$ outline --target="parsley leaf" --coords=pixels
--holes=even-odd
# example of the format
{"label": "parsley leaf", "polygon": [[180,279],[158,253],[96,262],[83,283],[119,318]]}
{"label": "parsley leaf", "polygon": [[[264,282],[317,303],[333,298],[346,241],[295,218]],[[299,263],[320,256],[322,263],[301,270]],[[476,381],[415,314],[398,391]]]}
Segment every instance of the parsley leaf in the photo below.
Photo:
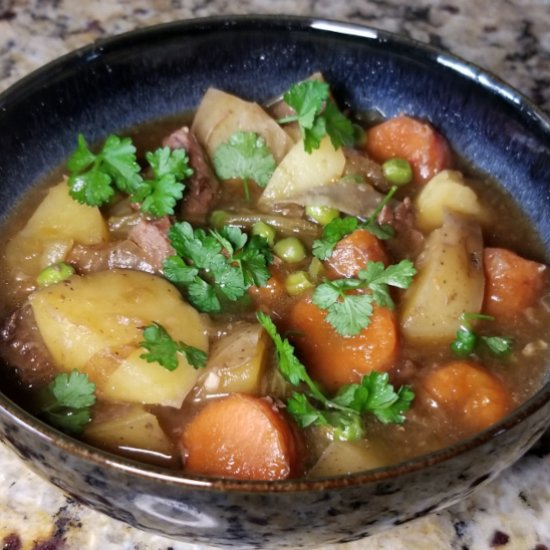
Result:
{"label": "parsley leaf", "polygon": [[312,251],[314,256],[321,260],[326,260],[331,256],[335,246],[343,237],[353,232],[358,227],[359,223],[358,218],[347,216],[342,218],[336,218],[329,222],[323,229],[321,239],[316,239],[313,243]]}
{"label": "parsley leaf", "polygon": [[279,369],[284,378],[294,386],[305,384],[308,392],[293,392],[287,403],[287,409],[300,427],[323,426],[331,428],[334,438],[342,440],[356,440],[365,436],[364,418],[365,414],[373,414],[381,423],[402,423],[406,420],[404,415],[409,409],[414,398],[414,392],[407,386],[402,386],[396,391],[389,381],[388,373],[373,372],[364,376],[359,384],[349,384],[341,387],[335,396],[331,399],[324,395],[309,376],[305,367],[297,358],[293,346],[280,336],[273,322],[266,314],[259,312],[256,317],[274,343]]}
{"label": "parsley leaf", "polygon": [[39,394],[40,412],[50,424],[70,434],[79,435],[85,426],[91,419],[91,407],[96,403],[95,386],[86,375],[74,369],[70,374],[65,373],[57,375],[49,385]]}
{"label": "parsley leaf", "polygon": [[94,154],[89,148],[83,135],[79,134],[77,141],[77,148],[68,160],[69,175],[68,184],[71,197],[82,204],[93,206],[100,206],[110,200],[117,190],[129,195],[133,201],[141,203],[141,210],[155,217],[160,217],[174,213],[174,207],[177,201],[182,198],[185,186],[180,182],[194,172],[189,168],[187,153],[181,149],[171,151],[168,147],[161,148],[154,152],[146,152],[146,158],[153,171],[153,180],[144,180],[140,174],[141,169],[136,160],[136,149],[130,138],[124,138],[114,135],[109,135],[98,153]]}
{"label": "parsley leaf", "polygon": [[511,338],[498,336],[488,336],[475,334],[470,321],[478,319],[479,320],[493,321],[495,318],[489,315],[465,312],[460,317],[461,325],[457,331],[455,339],[450,346],[453,352],[460,357],[466,357],[474,353],[480,343],[485,345],[492,354],[498,357],[503,357],[507,355],[511,352],[513,342]]}
{"label": "parsley leaf", "polygon": [[174,371],[178,366],[178,362],[177,353],[184,353],[188,362],[195,369],[202,368],[206,365],[207,355],[204,351],[180,341],[175,341],[160,324],[154,322],[143,330],[144,341],[140,342],[140,346],[148,351],[139,356],[149,362],[157,362],[163,367],[170,371]]}
{"label": "parsley leaf", "polygon": [[276,162],[267,145],[264,138],[254,132],[238,131],[230,136],[229,140],[218,147],[213,156],[213,165],[218,177],[224,180],[237,178],[243,180],[245,195],[249,199],[248,181],[254,181],[262,188],[267,185],[276,167]]}
{"label": "parsley leaf", "polygon": [[297,121],[299,125],[306,152],[310,153],[314,149],[319,148],[321,140],[325,135],[329,136],[334,147],[352,146],[355,134],[353,124],[340,111],[329,95],[329,86],[324,82],[316,80],[308,80],[293,85],[283,96],[284,101],[297,113],[277,120],[281,124]]}
{"label": "parsley leaf", "polygon": [[[382,262],[367,262],[366,267],[359,272],[358,279],[346,278],[324,282],[317,287],[312,296],[312,302],[322,309],[328,310],[326,320],[332,325],[338,333],[344,336],[353,336],[369,325],[373,311],[372,303],[388,308],[393,308],[394,304],[389,292],[389,286],[400,288],[408,288],[416,271],[411,260],[405,259],[396,264],[385,267]],[[356,293],[357,290],[367,290],[367,293]]]}
{"label": "parsley leaf", "polygon": [[220,296],[234,302],[244,296],[248,288],[253,285],[264,285],[270,277],[268,265],[273,259],[267,242],[263,237],[255,236],[250,238],[237,227],[225,226],[218,231],[195,229],[187,222],[181,222],[173,225],[169,230],[168,237],[177,254],[166,259],[163,266],[164,273],[167,279],[176,284],[182,285],[186,289],[190,302],[202,312],[218,312],[221,308]]}
{"label": "parsley leaf", "polygon": [[135,202],[141,202],[141,211],[148,213],[155,217],[160,217],[174,214],[174,208],[178,200],[182,198],[185,187],[181,181],[191,176],[194,172],[188,165],[189,160],[186,152],[182,149],[172,150],[168,147],[158,148],[155,152],[146,152],[146,159],[153,172],[154,179],[142,181],[131,194],[131,199]]}

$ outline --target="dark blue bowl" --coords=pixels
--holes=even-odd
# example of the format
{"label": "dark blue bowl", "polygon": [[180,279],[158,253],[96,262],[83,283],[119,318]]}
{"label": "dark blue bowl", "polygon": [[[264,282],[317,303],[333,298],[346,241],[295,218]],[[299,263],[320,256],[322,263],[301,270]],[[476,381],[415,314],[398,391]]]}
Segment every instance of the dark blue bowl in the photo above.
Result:
{"label": "dark blue bowl", "polygon": [[[449,54],[376,29],[316,19],[283,17],[237,17],[177,22],[97,42],[45,66],[0,95],[0,209],[3,217],[30,186],[68,157],[78,131],[94,140],[146,121],[194,108],[207,87],[212,85],[261,102],[286,89],[292,83],[320,69],[331,84],[338,100],[361,112],[376,109],[388,116],[403,112],[430,120],[451,142],[458,154],[501,182],[530,217],[547,249],[550,244],[550,121],[527,100],[494,77]],[[0,394],[0,436],[30,467],[82,502],[134,526],[182,540],[240,548],[297,547],[353,540],[439,509],[461,499],[520,457],[545,430],[550,412],[550,386],[548,382],[536,395],[497,425],[475,437],[446,449],[399,465],[358,474],[314,481],[247,482],[193,477],[137,463],[101,452],[75,441],[40,422]]]}

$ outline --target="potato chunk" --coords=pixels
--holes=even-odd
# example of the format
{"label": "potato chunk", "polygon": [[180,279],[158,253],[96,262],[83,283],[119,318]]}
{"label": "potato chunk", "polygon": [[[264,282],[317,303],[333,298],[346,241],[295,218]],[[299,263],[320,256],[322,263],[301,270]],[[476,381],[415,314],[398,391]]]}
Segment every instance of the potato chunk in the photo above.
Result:
{"label": "potato chunk", "polygon": [[139,345],[143,338],[143,328],[154,321],[162,325],[173,338],[203,350],[207,350],[207,339],[205,327],[199,313],[182,300],[177,289],[160,277],[132,270],[113,270],[94,273],[84,277],[74,276],[67,281],[41,289],[32,294],[29,299],[40,332],[58,368],[65,371],[76,369],[87,374],[97,386],[98,396],[110,400],[157,404],[179,407],[197,379],[199,373],[188,364],[184,355],[178,354],[178,368],[170,372],[156,362],[150,363],[139,357],[145,350]]}
{"label": "potato chunk", "polygon": [[50,189],[23,229],[10,240],[6,248],[6,262],[14,277],[22,286],[26,285],[32,288],[39,272],[50,264],[64,260],[69,251],[75,243],[86,245],[98,244],[108,240],[108,228],[98,208],[80,204],[69,197],[67,181],[63,181]]}
{"label": "potato chunk", "polygon": [[137,459],[165,466],[176,466],[179,461],[179,453],[174,445],[163,431],[156,417],[147,411],[140,405],[119,405],[114,407],[109,417],[94,419],[86,428],[83,435],[84,440],[103,449]]}
{"label": "potato chunk", "polygon": [[481,222],[487,219],[487,214],[479,201],[475,192],[465,184],[463,176],[460,172],[452,170],[444,170],[431,179],[420,192],[416,200],[417,213],[416,218],[418,225],[422,231],[428,232],[442,225],[445,213],[449,211],[471,216]]}
{"label": "potato chunk", "polygon": [[264,138],[277,163],[281,161],[293,145],[293,141],[287,134],[258,104],[245,101],[237,97],[213,88],[210,88],[203,97],[193,121],[192,130],[211,158],[218,147],[229,139],[235,132],[242,131],[255,132]]}
{"label": "potato chunk", "polygon": [[265,206],[274,203],[291,200],[293,197],[302,195],[312,188],[333,183],[341,177],[344,171],[346,160],[342,149],[335,149],[328,136],[321,141],[319,149],[315,149],[310,154],[305,151],[303,141],[297,142],[278,166],[273,174],[260,199],[260,204]]}
{"label": "potato chunk", "polygon": [[323,452],[309,473],[310,477],[328,477],[337,475],[341,475],[373,469],[384,466],[388,463],[388,458],[380,445],[378,447],[366,441],[353,442],[345,441],[332,441]]}
{"label": "potato chunk", "polygon": [[482,306],[484,293],[483,244],[480,225],[476,222],[449,215],[445,219],[443,226],[433,231],[426,240],[425,247],[418,261],[418,274],[405,294],[401,312],[401,323],[403,332],[408,339],[417,341],[452,342],[460,325],[460,315],[464,312],[479,313]]}

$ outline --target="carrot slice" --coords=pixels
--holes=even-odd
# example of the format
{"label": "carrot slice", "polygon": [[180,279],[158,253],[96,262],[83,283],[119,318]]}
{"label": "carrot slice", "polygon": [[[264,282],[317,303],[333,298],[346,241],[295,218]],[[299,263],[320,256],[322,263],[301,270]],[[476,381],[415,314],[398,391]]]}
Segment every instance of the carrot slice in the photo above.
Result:
{"label": "carrot slice", "polygon": [[388,256],[381,241],[371,233],[363,229],[358,229],[340,240],[334,249],[331,256],[324,263],[326,271],[326,276],[330,279],[357,277],[360,270],[364,268],[368,261],[379,261],[388,266],[389,260]]}
{"label": "carrot slice", "polygon": [[285,479],[295,475],[299,468],[299,452],[295,433],[289,422],[270,400],[237,393],[210,402],[195,416],[185,428],[181,438],[186,471],[199,474],[228,477],[251,480],[270,480]]}
{"label": "carrot slice", "polygon": [[510,319],[519,314],[527,308],[534,305],[544,289],[547,277],[547,269],[545,265],[522,258],[510,250],[499,248],[484,248],[484,266],[486,279],[483,312],[501,319]]}
{"label": "carrot slice", "polygon": [[292,341],[307,367],[310,376],[330,391],[334,391],[344,384],[359,382],[362,376],[374,370],[385,371],[391,368],[397,356],[398,338],[396,319],[394,313],[389,309],[375,306],[370,325],[355,336],[347,337],[341,336],[325,319],[327,313],[314,304],[308,296],[297,301],[289,314],[286,327],[291,335]]}
{"label": "carrot slice", "polygon": [[512,404],[511,396],[499,378],[477,363],[470,361],[457,360],[445,364],[429,371],[422,381],[422,386],[433,406],[444,408],[451,416],[454,424],[458,423],[466,433],[473,433],[483,430],[500,420],[511,410]]}
{"label": "carrot slice", "polygon": [[446,140],[429,124],[407,116],[402,115],[388,120],[371,128],[367,132],[365,147],[369,155],[376,161],[382,163],[392,158],[403,158],[409,161],[413,169],[415,183],[423,184],[428,182],[436,173],[451,166],[451,155],[450,148]]}

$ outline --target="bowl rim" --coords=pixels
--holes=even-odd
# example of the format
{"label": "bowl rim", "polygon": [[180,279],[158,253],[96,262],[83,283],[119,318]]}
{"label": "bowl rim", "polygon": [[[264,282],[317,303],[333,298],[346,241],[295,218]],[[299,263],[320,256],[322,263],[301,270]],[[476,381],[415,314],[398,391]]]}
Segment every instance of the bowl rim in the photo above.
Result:
{"label": "bowl rim", "polygon": [[[175,33],[184,41],[193,37],[186,33],[215,32],[245,32],[251,28],[308,32],[313,36],[336,36],[344,40],[362,39],[407,49],[410,56],[419,56],[457,74],[499,97],[512,106],[550,137],[550,119],[544,111],[523,94],[490,72],[456,55],[405,36],[367,25],[311,16],[277,15],[233,15],[185,19],[148,26],[100,39],[63,55],[28,74],[0,93],[0,110],[9,109],[10,101],[35,92],[46,84],[52,73],[61,73],[72,67],[101,61],[102,57],[137,43],[143,44],[152,37],[158,38]],[[399,477],[446,461],[500,436],[540,409],[550,401],[550,380],[547,375],[546,383],[533,395],[498,423],[485,430],[447,447],[396,464],[358,472],[325,477],[269,481],[241,480],[191,475],[184,472],[147,464],[115,455],[68,436],[35,417],[5,395],[0,391],[0,423],[5,414],[19,427],[36,435],[39,439],[81,459],[99,466],[107,466],[127,474],[183,488],[203,490],[216,490],[247,493],[280,492],[284,493],[333,489],[370,484]]]}

